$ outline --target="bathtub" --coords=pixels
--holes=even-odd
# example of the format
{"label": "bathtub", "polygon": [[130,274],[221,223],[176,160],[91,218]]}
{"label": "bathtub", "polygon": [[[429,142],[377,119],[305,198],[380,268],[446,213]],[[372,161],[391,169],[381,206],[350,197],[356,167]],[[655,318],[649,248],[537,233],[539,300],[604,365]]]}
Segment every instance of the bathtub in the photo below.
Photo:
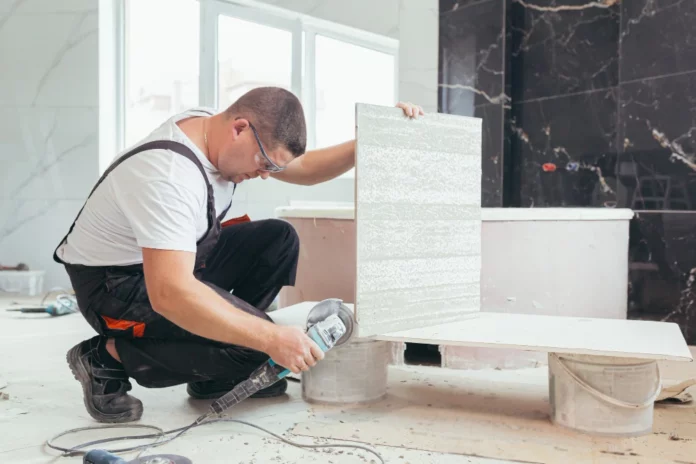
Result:
{"label": "bathtub", "polygon": [[[546,315],[626,319],[627,310],[629,221],[633,216],[631,209],[591,208],[482,208],[482,224],[481,311]],[[296,285],[281,290],[278,306],[282,307],[305,301],[336,297],[354,303],[356,257],[354,207],[352,203],[301,202],[278,208],[276,216],[291,223],[300,235],[300,255]],[[546,357],[537,353],[508,350],[442,346],[440,350],[442,366],[450,368],[520,368],[546,363]],[[404,359],[397,346],[393,359],[397,364]]]}

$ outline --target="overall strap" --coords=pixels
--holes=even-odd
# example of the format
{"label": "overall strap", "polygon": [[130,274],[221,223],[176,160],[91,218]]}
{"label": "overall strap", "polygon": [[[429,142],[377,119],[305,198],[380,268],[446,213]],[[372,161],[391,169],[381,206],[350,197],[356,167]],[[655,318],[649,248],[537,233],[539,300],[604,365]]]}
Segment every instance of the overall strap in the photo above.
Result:
{"label": "overall strap", "polygon": [[138,146],[123,155],[118,159],[104,172],[91,191],[84,204],[71,225],[68,232],[55,249],[53,257],[55,262],[64,263],[57,255],[58,249],[65,243],[68,237],[72,232],[76,222],[80,216],[89,199],[106,177],[117,167],[129,158],[137,154],[148,150],[161,149],[170,150],[182,155],[193,162],[197,167],[201,173],[206,184],[208,195],[207,215],[208,225],[208,232],[212,229],[216,220],[213,189],[209,181],[201,162],[192,150],[182,143],[169,140],[154,140]]}
{"label": "overall strap", "polygon": [[[232,206],[233,200],[230,200],[230,201],[228,205],[218,217],[217,216],[218,221],[222,221]],[[237,184],[235,183],[233,187],[233,192],[232,197],[236,191]]]}
{"label": "overall strap", "polygon": [[[228,205],[217,218],[219,222],[222,221],[232,206],[233,200],[230,200]],[[215,114],[213,111],[205,108],[199,107],[190,111],[206,114],[212,116]],[[236,191],[237,184],[235,183],[233,187],[233,192],[232,197]]]}

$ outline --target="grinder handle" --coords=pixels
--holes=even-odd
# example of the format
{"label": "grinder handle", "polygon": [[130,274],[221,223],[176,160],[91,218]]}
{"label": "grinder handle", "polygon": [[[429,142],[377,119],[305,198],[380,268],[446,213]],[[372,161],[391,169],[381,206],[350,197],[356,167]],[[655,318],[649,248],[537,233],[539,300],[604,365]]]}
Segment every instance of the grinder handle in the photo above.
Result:
{"label": "grinder handle", "polygon": [[[307,334],[319,347],[323,352],[327,352],[329,349],[326,345],[317,331],[314,326],[308,330]],[[286,368],[283,370],[278,372],[278,378],[279,380],[287,376],[291,371]],[[272,366],[280,366],[274,360],[270,359],[268,363]]]}

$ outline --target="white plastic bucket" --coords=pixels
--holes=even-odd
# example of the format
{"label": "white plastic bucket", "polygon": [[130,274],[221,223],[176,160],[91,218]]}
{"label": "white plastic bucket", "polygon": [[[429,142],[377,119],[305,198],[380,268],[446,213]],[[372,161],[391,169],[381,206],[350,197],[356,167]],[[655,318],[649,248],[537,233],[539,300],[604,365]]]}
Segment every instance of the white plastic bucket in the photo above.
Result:
{"label": "white plastic bucket", "polygon": [[0,272],[0,293],[6,292],[26,296],[35,296],[43,293],[43,283],[45,271],[39,270],[16,271],[4,270]]}
{"label": "white plastic bucket", "polygon": [[549,384],[551,411],[551,418],[553,422],[568,428],[591,434],[613,436],[636,436],[651,433],[653,421],[654,402],[661,390],[661,381],[657,362],[653,360],[626,358],[549,353]]}
{"label": "white plastic bucket", "polygon": [[356,340],[328,351],[324,359],[308,371],[302,373],[302,393],[305,401],[316,403],[342,404],[355,403],[366,403],[380,400],[386,395],[388,366],[390,351],[389,342],[369,340]]}

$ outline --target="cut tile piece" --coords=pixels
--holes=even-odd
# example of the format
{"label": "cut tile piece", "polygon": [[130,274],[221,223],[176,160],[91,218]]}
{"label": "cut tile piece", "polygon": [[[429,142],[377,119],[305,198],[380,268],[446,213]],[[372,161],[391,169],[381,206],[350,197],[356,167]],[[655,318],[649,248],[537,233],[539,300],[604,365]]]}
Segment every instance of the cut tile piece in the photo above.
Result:
{"label": "cut tile piece", "polygon": [[388,341],[422,343],[441,345],[501,348],[560,353],[692,362],[693,357],[677,324],[662,322],[524,314],[513,314],[481,312],[470,315],[467,320],[378,335],[374,338]]}
{"label": "cut tile piece", "polygon": [[481,189],[481,120],[477,118],[431,113],[414,120],[405,117],[401,109],[359,104],[356,109],[356,237],[357,245],[356,310],[359,333],[362,337],[461,320],[480,309]]}

